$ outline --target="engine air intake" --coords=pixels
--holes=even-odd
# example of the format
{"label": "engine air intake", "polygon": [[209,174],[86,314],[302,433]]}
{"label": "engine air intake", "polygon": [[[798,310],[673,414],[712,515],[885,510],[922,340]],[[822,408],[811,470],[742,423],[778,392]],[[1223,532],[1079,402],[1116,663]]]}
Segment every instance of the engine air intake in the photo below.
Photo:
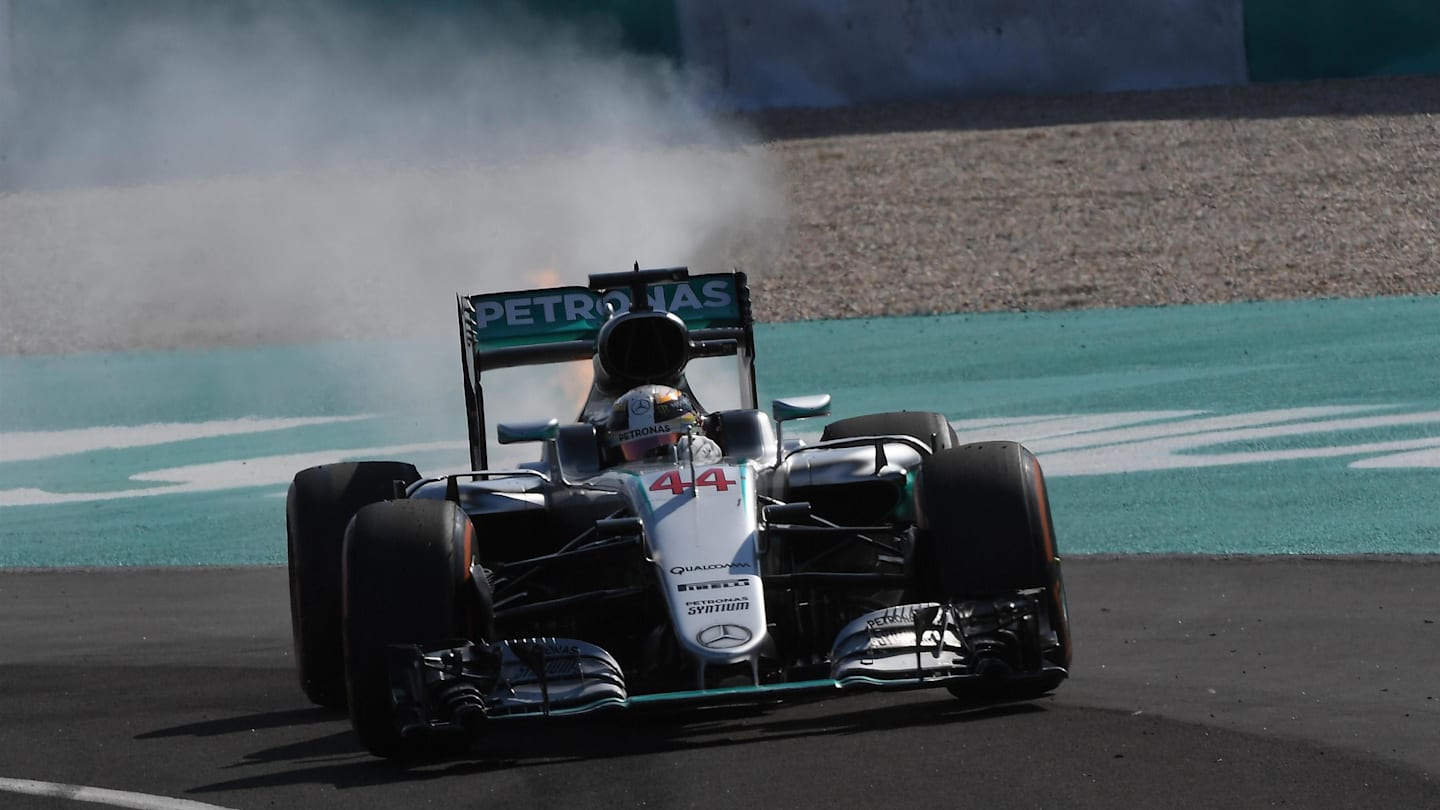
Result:
{"label": "engine air intake", "polygon": [[662,383],[677,378],[689,360],[689,335],[684,321],[673,313],[658,311],[626,312],[607,321],[598,334],[598,357],[603,370],[611,377],[627,386],[648,383]]}

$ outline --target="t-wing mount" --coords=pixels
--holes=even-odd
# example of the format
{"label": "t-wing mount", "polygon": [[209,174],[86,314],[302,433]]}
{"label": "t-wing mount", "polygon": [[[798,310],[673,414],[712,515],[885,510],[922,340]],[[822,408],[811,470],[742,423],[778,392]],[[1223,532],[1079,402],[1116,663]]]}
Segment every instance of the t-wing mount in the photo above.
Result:
{"label": "t-wing mount", "polygon": [[631,294],[630,312],[654,311],[646,294],[648,284],[683,281],[689,278],[689,271],[687,267],[660,268],[641,270],[637,261],[634,265],[634,271],[590,274],[588,284],[589,288],[598,292],[628,288]]}

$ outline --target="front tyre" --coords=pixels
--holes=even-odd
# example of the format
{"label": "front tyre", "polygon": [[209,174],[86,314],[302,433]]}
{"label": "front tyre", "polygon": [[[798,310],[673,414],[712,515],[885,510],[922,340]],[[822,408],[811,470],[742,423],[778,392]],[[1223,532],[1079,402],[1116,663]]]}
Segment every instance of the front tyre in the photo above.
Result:
{"label": "front tyre", "polygon": [[[1046,662],[1068,670],[1071,660],[1071,645],[1063,582],[1043,473],[1036,457],[1019,443],[998,441],[970,444],[937,452],[923,462],[917,483],[917,535],[914,559],[914,578],[919,597],[926,600],[957,601],[1004,597],[1022,590],[1041,589],[1040,604],[1052,636],[1041,653]],[[1044,680],[1025,684],[1009,691],[1015,697],[1034,697],[1056,688],[1065,676],[1058,673]]]}
{"label": "front tyre", "polygon": [[296,473],[288,493],[286,511],[289,585],[292,626],[298,676],[304,693],[316,705],[343,709],[346,704],[341,635],[341,558],[345,528],[356,511],[367,504],[395,497],[397,481],[403,488],[421,478],[414,465],[391,461],[364,461],[321,465]]}
{"label": "front tyre", "polygon": [[468,638],[477,607],[488,612],[489,605],[475,605],[482,593],[470,578],[473,528],[466,514],[452,501],[402,500],[373,504],[358,511],[345,536],[343,568],[343,631],[345,676],[352,726],[366,749],[380,757],[409,757],[419,753],[419,742],[402,738],[394,719],[388,665],[388,645]]}

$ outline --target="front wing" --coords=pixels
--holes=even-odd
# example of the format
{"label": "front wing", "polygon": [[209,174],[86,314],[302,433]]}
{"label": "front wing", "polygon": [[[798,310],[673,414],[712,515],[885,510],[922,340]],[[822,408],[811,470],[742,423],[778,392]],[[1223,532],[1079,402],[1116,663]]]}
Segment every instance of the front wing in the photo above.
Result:
{"label": "front wing", "polygon": [[1029,683],[1058,683],[1067,673],[1041,655],[1047,630],[1040,623],[1041,608],[1035,593],[1021,593],[1006,599],[949,604],[931,603],[906,604],[871,612],[852,621],[838,634],[832,649],[830,678],[630,695],[619,663],[602,648],[584,641],[554,638],[514,639],[484,646],[461,641],[392,646],[389,660],[396,724],[403,737],[472,728],[485,719],[578,715],[605,709],[648,706],[733,704],[771,700],[799,693],[870,689],[963,688],[968,684],[1021,685]]}

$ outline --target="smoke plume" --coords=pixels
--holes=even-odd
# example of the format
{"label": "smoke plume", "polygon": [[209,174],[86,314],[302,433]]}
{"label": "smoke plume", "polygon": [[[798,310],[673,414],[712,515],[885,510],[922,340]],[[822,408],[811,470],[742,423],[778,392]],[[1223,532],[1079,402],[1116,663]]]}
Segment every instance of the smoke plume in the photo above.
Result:
{"label": "smoke plume", "polygon": [[624,53],[615,31],[567,29],[511,11],[467,14],[462,20],[416,14],[364,15],[331,3],[257,3],[185,17],[149,13],[99,35],[78,20],[88,6],[43,2],[18,8],[13,24],[30,30],[17,54],[17,83],[54,90],[22,96],[20,136],[8,193],[0,199],[0,353],[288,343],[296,341],[454,334],[453,294],[582,281],[591,272],[688,263],[697,272],[720,270],[765,252],[776,240],[782,207],[773,168],[744,134],[715,123],[699,103],[696,82],[665,60]]}

